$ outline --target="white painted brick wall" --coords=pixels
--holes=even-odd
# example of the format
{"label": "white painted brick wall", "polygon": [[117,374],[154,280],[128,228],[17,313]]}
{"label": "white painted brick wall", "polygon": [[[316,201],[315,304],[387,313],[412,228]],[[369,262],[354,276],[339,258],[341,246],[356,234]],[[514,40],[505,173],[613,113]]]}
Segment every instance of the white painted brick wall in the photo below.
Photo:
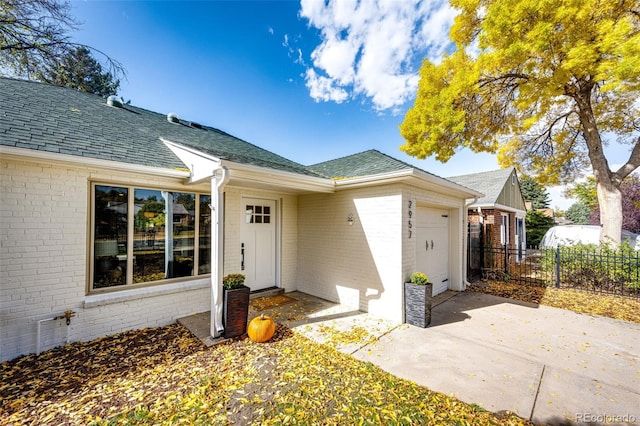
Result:
{"label": "white painted brick wall", "polygon": [[[181,188],[181,180],[102,171],[92,168],[76,168],[3,159],[0,163],[1,200],[0,205],[0,361],[36,351],[37,321],[59,315],[67,309],[74,310],[78,315],[71,320],[70,337],[72,341],[87,340],[132,329],[164,325],[173,322],[179,317],[208,310],[210,306],[210,291],[208,287],[200,287],[149,297],[142,297],[85,309],[87,281],[87,244],[89,185],[91,179],[103,182]],[[66,339],[66,325],[64,320],[42,323],[40,344],[43,350],[63,344]],[[208,185],[188,189],[209,191]],[[158,289],[167,288],[159,284]]]}
{"label": "white painted brick wall", "polygon": [[[299,235],[299,263],[298,290],[347,305],[398,322],[402,321],[402,233],[401,229],[402,211],[402,196],[400,187],[395,185],[338,192],[334,194],[303,195],[299,199],[298,231]],[[354,217],[353,225],[348,225],[347,218],[352,213]]]}

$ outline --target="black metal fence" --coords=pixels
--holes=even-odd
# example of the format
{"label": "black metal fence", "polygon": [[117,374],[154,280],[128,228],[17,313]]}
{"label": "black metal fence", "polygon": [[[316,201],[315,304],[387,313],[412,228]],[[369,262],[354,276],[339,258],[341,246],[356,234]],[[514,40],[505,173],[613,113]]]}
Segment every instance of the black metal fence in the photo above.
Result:
{"label": "black metal fence", "polygon": [[640,298],[640,252],[628,248],[616,251],[585,246],[561,247],[554,249],[533,249],[521,250],[503,246],[494,247],[486,246],[469,247],[469,276],[478,278],[519,282],[526,285],[549,286],[580,289],[609,294],[621,295],[629,297]]}

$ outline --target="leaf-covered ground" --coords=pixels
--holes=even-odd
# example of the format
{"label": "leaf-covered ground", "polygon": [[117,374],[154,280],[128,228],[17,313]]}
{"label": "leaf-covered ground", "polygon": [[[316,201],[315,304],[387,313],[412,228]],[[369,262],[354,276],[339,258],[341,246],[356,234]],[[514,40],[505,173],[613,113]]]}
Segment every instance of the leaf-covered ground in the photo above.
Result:
{"label": "leaf-covered ground", "polygon": [[[397,378],[372,365],[337,351],[331,344],[320,345],[280,325],[272,341],[262,344],[254,343],[243,337],[207,349],[184,328],[177,325],[129,332],[84,343],[76,343],[45,352],[39,356],[30,355],[0,364],[0,423],[16,425],[109,424],[197,424],[212,425],[235,424],[247,425],[322,424],[394,424],[517,425],[530,423],[509,413],[495,414]],[[358,336],[336,336],[337,340],[347,340]]]}
{"label": "leaf-covered ground", "polygon": [[640,323],[640,300],[626,297],[609,295],[587,291],[540,286],[525,285],[514,282],[496,281],[482,281],[475,283],[467,288],[468,291],[474,291],[518,300],[531,303],[545,305],[570,310],[581,313],[604,316],[616,319]]}

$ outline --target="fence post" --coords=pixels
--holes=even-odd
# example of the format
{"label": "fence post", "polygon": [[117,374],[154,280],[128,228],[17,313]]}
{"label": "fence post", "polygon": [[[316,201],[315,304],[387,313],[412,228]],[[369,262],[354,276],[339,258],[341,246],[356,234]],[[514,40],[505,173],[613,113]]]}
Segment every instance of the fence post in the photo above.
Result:
{"label": "fence post", "polygon": [[559,245],[556,249],[555,256],[555,287],[558,288],[560,287],[560,248]]}
{"label": "fence post", "polygon": [[504,273],[507,274],[508,274],[508,244],[505,244],[504,247]]}

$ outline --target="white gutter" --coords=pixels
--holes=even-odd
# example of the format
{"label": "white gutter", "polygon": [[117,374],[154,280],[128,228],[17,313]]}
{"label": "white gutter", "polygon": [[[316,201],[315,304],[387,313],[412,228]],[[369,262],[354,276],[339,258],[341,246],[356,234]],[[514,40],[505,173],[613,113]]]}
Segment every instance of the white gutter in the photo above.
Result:
{"label": "white gutter", "polygon": [[[223,321],[223,289],[222,285],[224,258],[223,254],[224,246],[223,234],[224,230],[224,188],[229,180],[229,173],[227,168],[224,166],[214,171],[211,179],[212,215],[215,220],[212,220],[212,225],[211,276],[211,309],[210,332],[211,336],[215,338],[219,338],[224,330]],[[221,171],[220,175],[217,171]]]}
{"label": "white gutter", "polygon": [[332,179],[273,169],[265,167],[234,162],[227,160],[221,160],[221,164],[228,167],[230,171],[232,179],[242,182],[252,182],[261,185],[271,185],[276,186],[287,192],[293,190],[330,193],[335,192],[335,183]]}
{"label": "white gutter", "polygon": [[119,171],[167,177],[186,178],[190,177],[190,172],[185,170],[177,170],[126,163],[116,161],[76,156],[65,154],[46,152],[37,150],[2,146],[0,144],[0,156],[4,159],[23,160],[28,159],[34,161],[43,161],[48,164],[65,165],[71,165],[79,167],[88,168],[94,167],[103,169],[107,168],[111,171]]}
{"label": "white gutter", "polygon": [[482,196],[483,194],[440,177],[415,169],[405,169],[399,171],[336,180],[336,188],[341,189],[348,189],[357,187],[403,182],[414,180],[417,185],[423,186],[426,184],[430,186],[434,186],[437,190],[436,192],[447,193],[454,193],[465,197],[465,198]]}
{"label": "white gutter", "polygon": [[492,203],[487,203],[475,205],[474,206],[472,202],[471,206],[478,209],[494,209],[506,211],[516,213],[522,213],[526,214],[526,210],[523,210],[508,206],[496,203],[490,204]]}

